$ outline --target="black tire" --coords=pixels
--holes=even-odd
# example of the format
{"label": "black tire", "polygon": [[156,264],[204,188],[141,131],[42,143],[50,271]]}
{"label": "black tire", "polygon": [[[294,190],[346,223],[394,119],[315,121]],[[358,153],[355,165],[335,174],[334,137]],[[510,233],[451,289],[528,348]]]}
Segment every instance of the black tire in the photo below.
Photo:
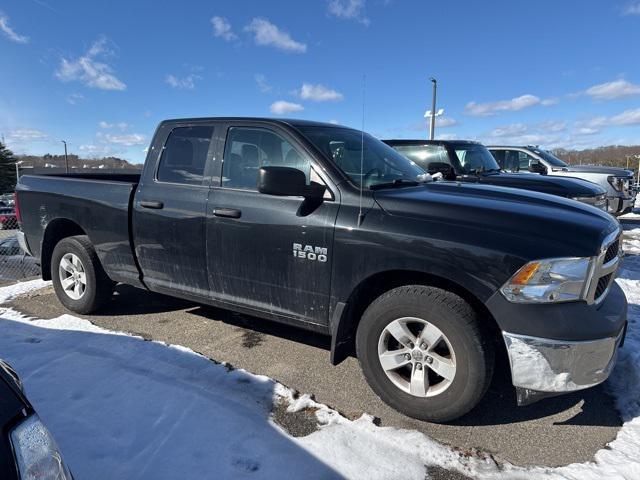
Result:
{"label": "black tire", "polygon": [[[62,239],[55,247],[52,255],[51,266],[51,276],[55,292],[60,302],[68,309],[74,312],[82,314],[92,313],[104,305],[112,296],[115,284],[106,274],[98,258],[94,248],[87,236],[75,236]],[[66,254],[73,254],[80,259],[86,278],[86,284],[82,296],[78,299],[71,298],[64,290],[60,277],[59,270],[62,259]]]}
{"label": "black tire", "polygon": [[[357,330],[356,341],[357,356],[365,377],[373,391],[386,403],[399,412],[417,419],[439,423],[453,420],[465,414],[475,407],[487,391],[493,374],[494,358],[493,346],[487,334],[481,329],[476,313],[468,303],[453,293],[437,288],[418,285],[397,287],[385,293],[371,303],[364,313]],[[438,328],[445,336],[455,354],[455,374],[444,390],[431,396],[415,396],[401,389],[385,373],[378,355],[378,342],[387,326],[395,320],[405,317],[419,318]],[[414,368],[409,365],[405,367],[409,372]]]}

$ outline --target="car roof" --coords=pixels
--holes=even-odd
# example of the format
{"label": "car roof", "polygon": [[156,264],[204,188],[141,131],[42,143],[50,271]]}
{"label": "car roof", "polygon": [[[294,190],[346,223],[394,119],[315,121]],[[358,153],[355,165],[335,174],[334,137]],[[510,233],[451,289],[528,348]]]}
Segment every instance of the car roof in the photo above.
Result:
{"label": "car roof", "polygon": [[193,122],[220,121],[233,122],[237,122],[241,121],[246,122],[262,122],[297,127],[317,127],[340,128],[352,128],[332,123],[298,119],[279,118],[259,117],[195,117],[193,118],[184,118],[168,119],[161,122],[161,124],[186,123]]}
{"label": "car roof", "polygon": [[476,141],[468,140],[442,140],[434,139],[436,140],[418,139],[386,139],[382,141],[390,145],[481,145],[481,143]]}

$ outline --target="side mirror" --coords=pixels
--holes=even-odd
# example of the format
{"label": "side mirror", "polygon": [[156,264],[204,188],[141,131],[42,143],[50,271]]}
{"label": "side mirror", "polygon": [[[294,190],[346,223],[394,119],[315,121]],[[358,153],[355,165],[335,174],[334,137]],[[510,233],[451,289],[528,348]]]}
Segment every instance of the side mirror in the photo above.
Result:
{"label": "side mirror", "polygon": [[325,191],[326,187],[313,182],[309,185],[306,184],[306,175],[300,170],[295,168],[279,166],[266,166],[260,168],[257,187],[259,192],[270,195],[283,196],[301,196],[307,199],[322,199]]}
{"label": "side mirror", "polygon": [[430,162],[427,167],[427,172],[432,175],[438,173],[442,174],[443,178],[448,179],[455,178],[455,172],[453,168],[450,164],[443,162]]}
{"label": "side mirror", "polygon": [[538,161],[540,160],[534,159],[530,159],[529,162],[529,171],[534,173],[543,174],[543,175],[547,173],[546,170],[545,166]]}

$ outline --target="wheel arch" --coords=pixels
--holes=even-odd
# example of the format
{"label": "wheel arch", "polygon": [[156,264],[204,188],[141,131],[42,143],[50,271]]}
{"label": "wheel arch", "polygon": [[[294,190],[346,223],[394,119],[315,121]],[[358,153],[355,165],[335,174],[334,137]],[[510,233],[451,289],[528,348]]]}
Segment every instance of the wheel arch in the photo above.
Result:
{"label": "wheel arch", "polygon": [[435,287],[451,292],[459,296],[471,305],[481,319],[493,338],[500,338],[500,330],[497,323],[477,293],[450,279],[440,275],[424,272],[408,270],[389,270],[376,273],[364,279],[353,289],[346,302],[339,302],[334,310],[330,323],[331,343],[331,363],[337,365],[347,357],[354,354],[355,334],[362,315],[368,306],[377,298],[384,293],[398,287],[409,285],[421,285]]}
{"label": "wheel arch", "polygon": [[57,218],[50,221],[47,225],[44,232],[41,249],[41,257],[40,255],[42,275],[43,280],[51,280],[51,260],[54,248],[59,242],[65,238],[80,235],[87,235],[84,229],[77,223],[72,220],[65,218]]}

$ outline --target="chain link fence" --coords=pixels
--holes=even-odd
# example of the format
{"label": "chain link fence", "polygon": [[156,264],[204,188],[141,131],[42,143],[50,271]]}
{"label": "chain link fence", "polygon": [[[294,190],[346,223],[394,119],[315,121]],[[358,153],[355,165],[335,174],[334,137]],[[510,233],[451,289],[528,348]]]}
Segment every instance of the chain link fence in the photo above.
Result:
{"label": "chain link fence", "polygon": [[24,254],[19,247],[16,235],[18,229],[7,229],[3,228],[0,232],[0,286],[8,285],[17,281],[32,278],[40,275],[40,268],[35,262],[34,258]]}

